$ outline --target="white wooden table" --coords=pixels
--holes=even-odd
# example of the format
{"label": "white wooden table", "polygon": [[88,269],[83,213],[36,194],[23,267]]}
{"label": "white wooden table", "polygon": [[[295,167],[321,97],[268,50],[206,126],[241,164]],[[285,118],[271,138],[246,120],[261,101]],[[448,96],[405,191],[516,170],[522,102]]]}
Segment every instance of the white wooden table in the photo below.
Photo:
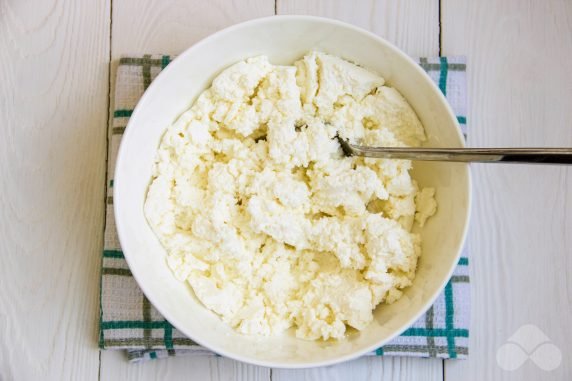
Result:
{"label": "white wooden table", "polygon": [[[572,1],[468,0],[377,1],[371,0],[248,0],[106,0],[102,1],[2,0],[0,8],[0,380],[96,380],[194,379],[199,380],[407,379],[416,380],[570,379],[572,368],[572,169],[561,167],[473,165],[475,199],[469,242],[471,248],[472,316],[469,361],[450,361],[403,358],[366,358],[333,367],[296,371],[269,369],[247,365],[223,358],[174,358],[137,365],[128,364],[121,352],[97,351],[99,271],[104,215],[106,132],[115,69],[109,62],[127,53],[177,53],[211,33],[233,23],[274,14],[311,14],[341,19],[378,33],[413,56],[464,55],[468,57],[470,146],[572,146]],[[517,329],[528,322],[542,330],[562,352],[562,362],[556,370],[547,373],[529,361],[515,371],[504,371],[496,362],[496,351]]]}

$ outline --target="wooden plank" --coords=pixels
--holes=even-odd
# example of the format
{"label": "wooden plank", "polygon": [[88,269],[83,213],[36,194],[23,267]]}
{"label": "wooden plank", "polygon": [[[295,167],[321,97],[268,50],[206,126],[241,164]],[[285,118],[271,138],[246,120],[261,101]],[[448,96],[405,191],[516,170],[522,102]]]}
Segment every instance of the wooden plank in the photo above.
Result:
{"label": "wooden plank", "polygon": [[270,379],[270,369],[246,364],[225,358],[212,356],[185,356],[151,361],[135,364],[129,364],[124,353],[120,351],[103,351],[101,359],[102,363],[100,380],[135,380],[139,381],[154,380],[234,380],[261,381]]}
{"label": "wooden plank", "polygon": [[412,56],[436,56],[439,52],[439,0],[409,0],[405,1],[373,0],[346,1],[342,0],[277,0],[277,14],[295,14],[321,16],[340,20],[369,30],[385,38]]}
{"label": "wooden plank", "polygon": [[0,379],[95,380],[98,375],[97,327],[98,317],[99,270],[104,214],[104,201],[110,19],[110,1],[86,2],[66,2],[26,1],[28,2],[0,2],[0,116],[2,123],[0,130],[0,302]]}
{"label": "wooden plank", "polygon": [[[199,40],[227,26],[254,18],[273,15],[275,3],[271,0],[230,1],[226,0],[176,0],[172,1],[134,0],[117,0],[113,2],[112,19],[112,35],[111,54],[113,62],[112,89],[115,81],[116,60],[122,55],[137,54],[178,54]],[[269,380],[271,371],[267,368],[257,367],[219,357],[182,357],[165,359],[137,365],[129,364],[121,353],[102,352],[101,361],[101,379],[141,380],[146,379],[178,379],[223,380]]]}
{"label": "wooden plank", "polygon": [[403,357],[385,358],[378,358],[366,357],[345,363],[332,366],[301,370],[282,370],[272,369],[272,381],[300,381],[325,380],[334,381],[338,380],[342,381],[349,380],[369,381],[388,380],[409,380],[413,381],[422,380],[442,380],[442,361],[433,359],[419,359]]}
{"label": "wooden plank", "polygon": [[[435,56],[439,54],[439,5],[437,0],[413,1],[401,1],[397,2],[369,0],[356,1],[332,0],[309,1],[303,0],[277,0],[277,14],[303,14],[327,17],[341,20],[369,30],[385,38],[412,56]],[[345,380],[349,379],[362,380],[418,380],[441,380],[443,376],[443,361],[438,359],[418,359],[402,357],[386,357],[384,358],[363,358],[346,363],[330,367],[302,370],[273,370],[273,380],[303,380],[334,379]]]}
{"label": "wooden plank", "polygon": [[145,0],[141,1],[133,0],[116,0],[113,4],[112,57],[115,59],[124,54],[176,54],[180,53],[201,39],[225,27],[244,21],[255,18],[274,15],[274,0],[251,0],[247,1],[231,0],[183,0],[161,1]]}
{"label": "wooden plank", "polygon": [[[572,372],[572,328],[569,323],[572,306],[572,235],[572,169],[563,167],[475,165],[473,169],[475,193],[471,234],[472,321],[469,361],[446,362],[446,380],[479,380],[568,379]],[[572,60],[572,3],[559,1],[526,2],[518,1],[464,1],[442,2],[443,42],[442,50],[445,55],[467,55],[469,79],[469,145],[476,146],[572,146],[572,107],[572,73],[569,65]],[[515,371],[505,371],[497,364],[497,351],[517,329],[525,324],[533,324],[545,333],[560,350],[562,361],[557,369],[547,373],[529,360]]]}

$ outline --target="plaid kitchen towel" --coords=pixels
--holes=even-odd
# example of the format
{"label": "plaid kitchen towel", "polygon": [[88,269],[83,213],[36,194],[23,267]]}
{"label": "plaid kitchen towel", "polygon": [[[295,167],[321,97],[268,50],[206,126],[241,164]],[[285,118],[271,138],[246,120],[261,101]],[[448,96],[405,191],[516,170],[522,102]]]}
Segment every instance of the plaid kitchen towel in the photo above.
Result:
{"label": "plaid kitchen towel", "polygon": [[[171,56],[145,55],[136,57],[125,57],[120,59],[117,74],[114,111],[109,133],[107,197],[106,221],[100,299],[100,323],[99,346],[103,349],[125,349],[131,362],[188,354],[213,354],[186,337],[161,316],[142,293],[131,274],[122,253],[116,231],[113,210],[113,180],[116,157],[121,138],[133,109],[145,90],[160,71],[169,64]],[[468,354],[469,316],[469,291],[468,252],[465,248],[454,274],[433,306],[416,322],[400,336],[370,355],[396,355],[422,357],[466,358]],[[438,57],[434,58],[421,58],[417,61],[424,68],[446,96],[453,109],[464,132],[466,127],[466,101],[465,60],[461,57]]]}

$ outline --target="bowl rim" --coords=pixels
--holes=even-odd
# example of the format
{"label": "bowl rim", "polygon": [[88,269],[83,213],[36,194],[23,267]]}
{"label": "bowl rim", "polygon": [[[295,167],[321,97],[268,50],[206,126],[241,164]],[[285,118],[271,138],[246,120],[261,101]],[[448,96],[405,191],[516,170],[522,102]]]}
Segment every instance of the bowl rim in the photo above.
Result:
{"label": "bowl rim", "polygon": [[[371,32],[351,24],[330,18],[304,15],[272,15],[234,24],[209,35],[195,43],[180,54],[164,69],[159,74],[146,90],[135,107],[127,125],[118,150],[115,167],[113,192],[114,200],[120,201],[123,187],[121,174],[124,160],[124,148],[133,129],[131,125],[136,124],[139,110],[156,87],[160,85],[160,79],[168,74],[188,56],[192,54],[200,46],[219,36],[232,33],[238,29],[255,25],[280,22],[284,20],[297,21],[310,21],[345,28],[375,40],[386,47],[393,53],[408,61],[421,75],[424,80],[430,85],[437,97],[445,106],[448,116],[454,123],[461,147],[465,147],[465,141],[457,120],[446,98],[424,70],[409,56],[390,42]],[[375,344],[341,356],[335,356],[330,359],[300,363],[262,360],[228,351],[223,347],[212,345],[201,340],[197,340],[184,329],[180,329],[179,321],[170,314],[153,295],[145,284],[141,282],[136,271],[132,271],[132,275],[145,296],[167,321],[198,344],[220,355],[242,362],[260,366],[287,369],[300,369],[333,365],[355,359],[377,349],[401,334],[406,330],[424,313],[432,306],[450,279],[456,267],[466,241],[472,209],[472,177],[470,165],[465,164],[467,175],[467,210],[462,234],[455,258],[441,284],[414,316],[402,325],[402,329],[397,330],[383,340],[379,341]],[[129,250],[123,249],[129,247],[128,240],[124,232],[122,219],[116,217],[121,215],[121,202],[114,202],[114,211],[117,234],[127,265],[132,269]]]}

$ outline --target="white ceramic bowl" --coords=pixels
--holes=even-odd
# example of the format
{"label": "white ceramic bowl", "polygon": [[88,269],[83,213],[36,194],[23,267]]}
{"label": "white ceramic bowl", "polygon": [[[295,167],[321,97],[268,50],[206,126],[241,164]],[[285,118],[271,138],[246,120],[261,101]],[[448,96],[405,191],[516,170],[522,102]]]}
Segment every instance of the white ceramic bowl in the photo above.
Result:
{"label": "white ceramic bowl", "polygon": [[466,233],[470,209],[470,173],[467,165],[447,163],[415,163],[414,176],[422,186],[431,186],[437,189],[438,212],[420,232],[423,238],[423,251],[414,283],[399,301],[391,305],[381,305],[375,310],[373,322],[364,330],[337,342],[315,342],[298,339],[290,332],[279,337],[263,338],[248,337],[238,334],[221,322],[217,316],[202,306],[189,287],[175,279],[165,261],[165,252],[146,221],[143,206],[157,148],[164,130],[184,111],[222,69],[245,58],[265,54],[276,64],[290,64],[310,50],[319,50],[349,59],[377,72],[402,93],[416,111],[426,130],[428,137],[427,145],[437,147],[463,147],[463,138],[455,117],[442,94],[422,69],[405,54],[378,36],[345,23],[321,18],[301,16],[275,16],[238,24],[214,34],[191,47],[172,62],[150,86],[133,112],[119,150],[114,182],[115,217],[121,245],[134,277],[149,300],[176,328],[198,343],[224,356],[259,365],[292,368],[328,365],[354,358],[379,347],[406,329],[431,305],[448,280],[459,258]]}

